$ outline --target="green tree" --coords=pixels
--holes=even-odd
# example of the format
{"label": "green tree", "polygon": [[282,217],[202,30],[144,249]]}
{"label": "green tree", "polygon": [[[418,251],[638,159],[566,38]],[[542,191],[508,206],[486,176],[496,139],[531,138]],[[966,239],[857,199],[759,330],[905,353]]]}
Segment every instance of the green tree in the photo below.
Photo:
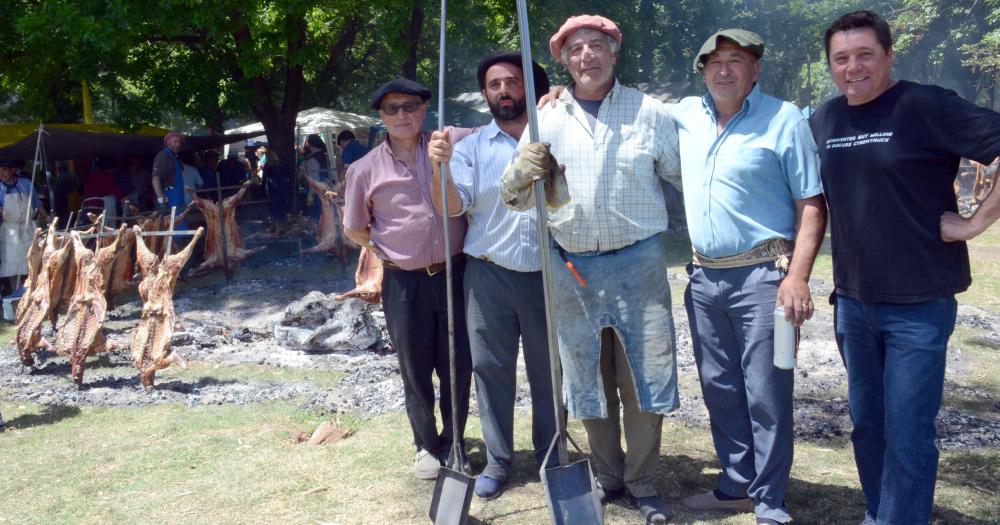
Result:
{"label": "green tree", "polygon": [[991,13],[990,5],[997,9],[997,2],[959,2],[943,0],[903,0],[902,5],[890,20],[895,36],[894,50],[897,56],[896,71],[899,77],[926,81],[932,79],[938,84],[954,90],[967,99],[993,105],[992,96],[998,82],[990,72],[989,63],[996,63],[996,54],[983,56],[985,69],[967,66],[978,62],[977,55],[980,44],[990,39],[989,34],[995,35],[998,27],[996,13]]}

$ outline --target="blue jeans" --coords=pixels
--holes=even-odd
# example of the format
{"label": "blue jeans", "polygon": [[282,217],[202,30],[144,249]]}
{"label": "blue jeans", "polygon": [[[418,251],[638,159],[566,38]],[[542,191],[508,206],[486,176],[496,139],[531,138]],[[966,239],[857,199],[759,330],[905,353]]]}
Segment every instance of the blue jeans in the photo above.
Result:
{"label": "blue jeans", "polygon": [[951,296],[931,301],[909,304],[865,303],[837,294],[835,315],[835,335],[847,368],[849,405],[854,428],[852,435],[856,463],[869,512],[879,525],[896,524],[916,525],[929,523],[931,513],[939,452],[934,442],[936,437],[935,420],[941,404],[948,340],[954,328],[958,302]]}

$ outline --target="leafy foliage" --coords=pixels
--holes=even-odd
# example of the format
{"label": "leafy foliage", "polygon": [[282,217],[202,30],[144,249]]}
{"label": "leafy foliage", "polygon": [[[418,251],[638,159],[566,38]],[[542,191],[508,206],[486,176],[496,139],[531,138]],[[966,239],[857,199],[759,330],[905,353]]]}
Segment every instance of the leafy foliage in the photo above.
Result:
{"label": "leafy foliage", "polygon": [[[434,88],[437,82],[440,3],[436,0],[161,0],[153,4],[137,0],[7,0],[0,3],[0,32],[8,37],[0,49],[0,120],[80,121],[80,84],[84,79],[92,86],[98,120],[130,127],[163,121],[168,114],[180,114],[200,126],[219,132],[235,121],[253,118],[264,121],[271,143],[290,153],[294,116],[300,109],[317,105],[366,112],[368,96],[378,84],[397,76],[410,76]],[[726,27],[743,27],[762,34],[767,47],[760,81],[764,90],[802,105],[815,105],[834,94],[823,55],[822,33],[838,14],[864,7],[875,9],[891,21],[896,37],[896,76],[946,85],[983,104],[994,104],[1000,72],[1000,0],[877,0],[532,0],[529,5],[533,57],[547,68],[555,84],[569,81],[564,69],[547,51],[548,39],[570,14],[600,13],[619,22],[625,38],[616,73],[625,84],[639,84],[677,97],[698,94],[704,90],[700,77],[692,70],[692,59],[707,35]],[[480,58],[492,51],[518,49],[519,37],[514,0],[453,1],[448,5],[447,95],[476,90],[475,71]]]}

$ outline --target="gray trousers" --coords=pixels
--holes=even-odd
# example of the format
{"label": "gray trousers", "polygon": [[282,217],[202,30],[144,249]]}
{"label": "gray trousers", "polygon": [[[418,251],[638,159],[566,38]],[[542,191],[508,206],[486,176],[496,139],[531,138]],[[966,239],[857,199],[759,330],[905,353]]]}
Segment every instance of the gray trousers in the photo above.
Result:
{"label": "gray trousers", "polygon": [[464,278],[466,316],[482,431],[487,451],[487,465],[482,474],[504,482],[510,478],[514,456],[513,425],[519,336],[522,343],[527,376],[532,398],[532,440],[536,461],[540,465],[556,430],[549,359],[541,272],[516,272],[479,259],[469,257]]}
{"label": "gray trousers", "polygon": [[709,412],[714,445],[722,467],[717,487],[725,494],[736,497],[748,496],[754,500],[756,515],[782,522],[791,520],[784,507],[793,454],[793,371],[773,367],[773,314],[778,286],[785,275],[771,263],[728,269],[714,269],[688,265],[690,281],[685,296],[695,356],[705,402]]}
{"label": "gray trousers", "polygon": [[[597,479],[605,490],[619,490],[625,487],[635,497],[645,497],[657,494],[654,482],[660,454],[661,435],[663,415],[654,413],[642,412],[638,405],[635,385],[624,349],[614,329],[604,329],[601,334],[600,368],[608,410],[608,418],[582,420],[588,436],[588,442],[593,456]],[[627,452],[622,449],[620,419],[623,420]],[[619,401],[621,405],[622,418],[619,417]]]}

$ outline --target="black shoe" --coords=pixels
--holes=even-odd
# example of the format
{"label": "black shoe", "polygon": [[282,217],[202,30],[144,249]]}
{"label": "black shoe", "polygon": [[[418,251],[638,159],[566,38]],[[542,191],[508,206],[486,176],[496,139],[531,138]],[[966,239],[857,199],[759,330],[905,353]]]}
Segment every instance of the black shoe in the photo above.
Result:
{"label": "black shoe", "polygon": [[622,500],[627,495],[627,491],[624,488],[620,489],[607,490],[602,487],[598,481],[597,486],[597,492],[602,505],[606,505],[611,502]]}

